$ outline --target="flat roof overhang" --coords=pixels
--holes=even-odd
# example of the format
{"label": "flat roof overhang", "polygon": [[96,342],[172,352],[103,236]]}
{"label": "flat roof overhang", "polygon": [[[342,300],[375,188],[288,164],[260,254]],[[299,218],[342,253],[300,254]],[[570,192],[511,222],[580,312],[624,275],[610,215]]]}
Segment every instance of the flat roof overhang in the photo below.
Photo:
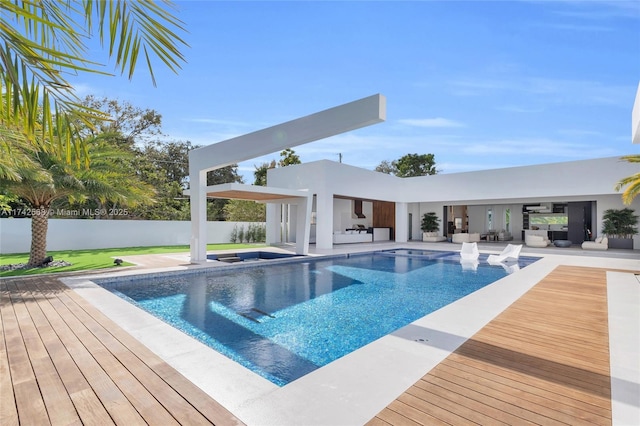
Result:
{"label": "flat roof overhang", "polygon": [[[206,188],[206,194],[208,198],[225,199],[232,199],[251,200],[259,202],[285,202],[292,199],[299,198],[308,198],[309,194],[308,190],[295,190],[283,188],[266,187],[253,185],[248,185],[236,183],[223,184],[208,186]],[[184,194],[189,196],[189,190],[185,190]]]}

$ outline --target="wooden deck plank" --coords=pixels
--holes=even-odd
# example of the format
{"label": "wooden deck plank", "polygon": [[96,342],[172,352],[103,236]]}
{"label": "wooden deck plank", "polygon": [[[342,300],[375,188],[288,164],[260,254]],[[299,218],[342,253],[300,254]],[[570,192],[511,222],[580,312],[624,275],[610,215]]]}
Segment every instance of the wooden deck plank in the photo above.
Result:
{"label": "wooden deck plank", "polygon": [[27,352],[51,423],[70,425],[81,423],[79,417],[60,377],[57,372],[34,324],[26,305],[30,302],[23,300],[21,292],[16,291],[11,296],[15,313]]}
{"label": "wooden deck plank", "polygon": [[51,326],[36,300],[36,296],[30,292],[23,296],[32,302],[26,305],[51,359],[79,416],[84,424],[97,424],[104,425],[113,424],[113,421],[76,364]]}
{"label": "wooden deck plank", "polygon": [[[482,371],[475,371],[471,374],[467,371],[458,369],[443,363],[436,374],[440,377],[443,373],[447,375],[442,377],[455,380],[462,385],[482,392],[484,389],[490,393],[499,393],[505,395],[510,395],[518,401],[525,400],[535,406],[546,408],[550,407],[554,410],[559,412],[561,417],[566,415],[567,422],[572,423],[572,418],[577,417],[585,421],[589,421],[595,424],[601,424],[608,413],[603,416],[592,412],[593,408],[585,404],[576,404],[575,401],[562,395],[543,392],[534,387],[528,386],[522,387],[523,383],[519,383],[515,381],[511,381],[507,384],[491,380],[486,375],[482,375]],[[558,417],[558,415],[553,414],[548,417]]]}
{"label": "wooden deck plank", "polygon": [[144,346],[53,276],[5,280],[1,282],[0,323],[0,385],[7,387],[11,392],[0,392],[0,425],[38,424],[123,424],[242,425],[242,422]]}
{"label": "wooden deck plank", "polygon": [[74,315],[63,302],[65,291],[61,291],[55,298],[49,298],[48,301],[75,335],[78,340],[82,342],[82,346],[90,355],[133,407],[148,424],[161,424],[165,425],[178,424],[175,420],[147,389],[136,379],[129,369],[121,369],[121,364],[104,344],[98,340],[94,334],[86,327],[91,321],[85,323]]}
{"label": "wooden deck plank", "polygon": [[5,325],[1,315],[2,309],[11,305],[10,296],[5,284],[0,281],[0,389],[3,389],[0,393],[0,424],[9,426],[18,425],[19,421],[16,403],[14,395],[13,389],[6,342],[5,341]]}
{"label": "wooden deck plank", "polygon": [[115,423],[120,424],[144,424],[144,420],[114,382],[95,359],[91,353],[59,314],[50,301],[56,298],[55,294],[60,291],[45,290],[47,294],[38,299],[38,304],[73,360],[104,406]]}
{"label": "wooden deck plank", "polygon": [[[419,422],[418,411],[427,412],[432,407],[457,409],[455,414],[480,423],[494,423],[501,421],[511,424],[529,422],[536,424],[611,424],[611,397],[609,369],[608,320],[606,293],[606,269],[559,266],[486,326],[465,342],[454,352],[392,403],[396,409],[406,407],[400,415],[413,415],[412,419]],[[391,405],[374,418],[384,420],[383,416],[391,409]],[[398,400],[406,405],[397,405]]]}
{"label": "wooden deck plank", "polygon": [[174,390],[192,405],[196,410],[207,418],[211,423],[230,425],[239,425],[243,423],[220,404],[210,398],[206,393],[189,381],[184,379],[182,375],[137,340],[120,328],[111,320],[91,306],[81,297],[74,292],[66,292],[67,296],[86,311],[91,313],[92,319],[101,324],[103,328],[108,330],[123,346],[133,353]]}
{"label": "wooden deck plank", "polygon": [[5,342],[7,350],[7,356],[19,421],[26,424],[49,424],[49,418],[47,414],[45,404],[40,393],[37,381],[29,359],[12,303],[0,305],[0,313],[4,328]]}
{"label": "wooden deck plank", "polygon": [[190,404],[186,404],[175,397],[176,390],[159,377],[155,371],[146,364],[111,334],[107,327],[116,325],[112,324],[103,325],[99,323],[69,296],[69,292],[65,292],[58,297],[77,318],[110,352],[119,362],[128,366],[129,371],[149,392],[153,391],[153,396],[179,423],[193,425],[211,423]]}
{"label": "wooden deck plank", "polygon": [[599,395],[595,395],[580,389],[566,386],[564,383],[552,381],[523,372],[508,368],[498,367],[487,369],[486,361],[478,360],[455,353],[444,360],[443,364],[451,363],[457,368],[463,368],[466,366],[484,371],[495,376],[498,381],[500,377],[512,386],[516,386],[519,382],[528,390],[531,388],[543,389],[558,394],[562,394],[575,399],[599,408],[607,409],[610,405],[608,400]]}

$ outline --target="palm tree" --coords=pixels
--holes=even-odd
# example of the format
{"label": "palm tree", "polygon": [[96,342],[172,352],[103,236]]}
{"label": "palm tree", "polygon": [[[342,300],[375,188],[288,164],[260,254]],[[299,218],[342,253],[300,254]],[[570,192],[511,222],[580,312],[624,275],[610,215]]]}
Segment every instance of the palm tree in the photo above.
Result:
{"label": "palm tree", "polygon": [[[627,186],[622,195],[623,204],[630,205],[634,199],[640,192],[640,172],[620,180],[615,187],[616,191],[620,191],[624,186]],[[640,163],[640,155],[630,155],[622,157],[622,159],[628,162],[635,163]]]}
{"label": "palm tree", "polygon": [[[182,23],[169,12],[171,1],[156,2],[152,1],[54,0],[0,0],[0,91],[5,99],[0,104],[0,178],[19,178],[14,174],[16,164],[7,158],[14,154],[16,144],[44,142],[33,135],[40,131],[50,136],[46,140],[55,140],[55,143],[38,146],[39,150],[57,155],[69,162],[73,156],[77,162],[86,161],[86,148],[70,125],[79,119],[89,124],[97,118],[106,119],[103,114],[80,105],[64,75],[85,72],[109,74],[102,69],[103,65],[88,58],[89,47],[83,42],[96,35],[122,74],[132,78],[138,61],[142,56],[147,65],[154,85],[156,84],[152,63],[159,60],[176,73],[184,59],[178,47],[187,45],[175,31],[183,31]],[[63,125],[69,126],[64,132],[54,133],[54,128],[60,130]]]}
{"label": "palm tree", "polygon": [[124,207],[132,207],[153,202],[154,189],[137,178],[127,166],[125,161],[129,154],[106,143],[99,138],[86,142],[91,160],[91,165],[87,168],[72,161],[68,163],[59,157],[42,150],[31,150],[25,154],[32,160],[26,167],[16,167],[21,179],[0,181],[9,193],[19,196],[29,206],[32,220],[32,238],[30,255],[28,265],[32,267],[41,265],[46,257],[46,238],[49,218],[53,202],[65,198],[71,201],[80,202],[90,198],[96,199],[103,203],[107,201],[115,202]]}

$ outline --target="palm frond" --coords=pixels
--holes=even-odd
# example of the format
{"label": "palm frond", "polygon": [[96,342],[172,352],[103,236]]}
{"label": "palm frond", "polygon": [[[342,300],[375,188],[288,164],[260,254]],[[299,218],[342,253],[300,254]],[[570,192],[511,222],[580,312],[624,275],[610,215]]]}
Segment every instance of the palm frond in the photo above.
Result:
{"label": "palm frond", "polygon": [[[9,129],[16,124],[24,127],[24,136],[29,140],[35,140],[34,133],[55,127],[62,129],[63,122],[73,123],[71,117],[53,124],[50,113],[44,114],[41,124],[34,121],[38,107],[42,105],[59,117],[71,114],[89,124],[97,113],[80,104],[64,75],[70,73],[88,72],[106,74],[104,64],[90,60],[85,40],[95,35],[102,41],[109,40],[109,57],[114,59],[122,74],[127,73],[129,80],[133,77],[141,48],[145,53],[145,59],[153,84],[156,85],[152,64],[154,59],[158,59],[176,73],[185,59],[179,50],[187,44],[177,35],[177,31],[184,31],[183,24],[170,13],[172,3],[167,1],[155,2],[150,0],[120,1],[86,0],[0,0],[0,93],[3,97],[0,113],[0,123]],[[85,149],[70,126],[57,136],[56,146],[69,159],[71,151],[80,152]]]}
{"label": "palm frond", "polygon": [[[616,191],[620,191],[623,187],[627,186],[627,187],[622,194],[622,200],[624,204],[629,205],[632,203],[636,196],[640,195],[640,172],[622,179],[616,184],[615,189]],[[622,160],[633,163],[640,163],[640,155],[629,155],[621,157]]]}

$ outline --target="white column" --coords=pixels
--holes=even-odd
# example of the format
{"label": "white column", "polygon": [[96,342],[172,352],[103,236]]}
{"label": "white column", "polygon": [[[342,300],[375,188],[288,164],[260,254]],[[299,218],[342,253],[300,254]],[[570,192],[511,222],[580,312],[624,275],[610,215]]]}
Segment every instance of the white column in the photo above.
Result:
{"label": "white column", "polygon": [[297,202],[288,205],[289,209],[288,220],[288,242],[293,242],[297,241],[298,236],[297,231],[298,211],[299,207]]}
{"label": "white column", "polygon": [[299,200],[296,206],[297,213],[296,216],[296,254],[308,255],[309,246],[310,228],[312,205],[312,195],[310,196]]}
{"label": "white column", "polygon": [[408,204],[404,202],[395,202],[395,241],[399,243],[404,243],[408,241]]}
{"label": "white column", "polygon": [[281,226],[282,208],[282,204],[278,203],[268,203],[266,206],[266,243],[269,245],[273,245],[277,244],[281,242]]}
{"label": "white column", "polygon": [[193,170],[190,174],[190,198],[191,220],[191,229],[190,250],[191,262],[203,262],[207,259],[206,255],[207,233],[206,224],[207,220],[206,211],[206,170]]}
{"label": "white column", "polygon": [[317,196],[316,234],[316,249],[333,249],[333,193],[325,193],[319,192]]}

